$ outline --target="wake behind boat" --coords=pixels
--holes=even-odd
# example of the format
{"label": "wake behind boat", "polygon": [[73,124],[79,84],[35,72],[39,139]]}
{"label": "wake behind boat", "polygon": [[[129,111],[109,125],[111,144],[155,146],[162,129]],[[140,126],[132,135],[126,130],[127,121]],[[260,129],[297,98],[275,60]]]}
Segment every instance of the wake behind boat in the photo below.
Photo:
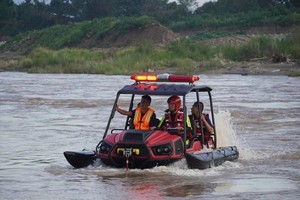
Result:
{"label": "wake behind boat", "polygon": [[[200,127],[197,133],[194,126],[192,133],[185,123],[184,124],[182,132],[175,128],[164,128],[160,127],[153,130],[140,130],[132,129],[132,118],[127,117],[123,128],[112,128],[111,124],[114,118],[117,103],[119,102],[121,96],[126,96],[130,101],[128,111],[133,110],[136,96],[148,95],[151,96],[167,96],[178,95],[183,99],[182,104],[183,122],[188,121],[187,104],[187,98],[198,103],[205,93],[209,100],[213,129],[214,134],[216,132],[211,92],[211,88],[204,85],[195,85],[194,82],[199,80],[199,76],[189,76],[163,74],[159,75],[134,75],[130,77],[136,82],[131,85],[126,85],[118,91],[115,100],[107,125],[103,138],[96,147],[95,151],[65,151],[64,155],[69,163],[76,168],[81,168],[93,164],[98,158],[106,165],[121,168],[137,168],[142,169],[156,167],[154,166],[168,165],[185,157],[189,168],[196,169],[204,169],[219,165],[227,161],[232,161],[238,159],[239,155],[238,149],[234,146],[226,147],[217,147],[217,134],[207,135],[204,131],[202,123],[199,123]],[[209,148],[209,152],[202,150]],[[201,122],[201,118],[199,118],[198,122]],[[188,134],[193,136],[188,138]]]}

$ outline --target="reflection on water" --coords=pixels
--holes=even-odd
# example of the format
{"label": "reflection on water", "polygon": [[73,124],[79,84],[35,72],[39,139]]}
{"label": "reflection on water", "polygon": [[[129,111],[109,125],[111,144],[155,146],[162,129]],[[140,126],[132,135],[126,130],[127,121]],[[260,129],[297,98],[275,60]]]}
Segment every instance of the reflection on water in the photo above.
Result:
{"label": "reflection on water", "polygon": [[[300,160],[300,95],[299,91],[300,79],[278,76],[254,76],[218,75],[202,76],[199,84],[210,85],[213,89],[213,93],[218,141],[219,146],[237,145],[240,151],[240,159],[236,162],[226,162],[220,166],[205,170],[189,170],[184,159],[167,167],[160,167],[144,170],[126,170],[107,167],[100,163],[95,167],[91,166],[84,169],[73,169],[64,158],[62,152],[69,150],[93,149],[101,139],[109,116],[116,93],[123,85],[133,82],[126,76],[44,74],[40,75],[21,73],[0,73],[0,131],[1,135],[0,146],[0,199],[139,199],[197,199],[201,198],[210,199],[297,199],[300,195],[300,174],[299,170]],[[166,103],[164,98],[153,97],[153,108],[159,108]],[[124,116],[115,114],[116,122],[114,126],[118,127],[123,121]],[[157,115],[162,116],[163,110],[157,109]],[[125,99],[120,104],[128,105]],[[210,112],[207,106],[204,112]],[[207,99],[203,98],[204,103],[207,104]]]}
{"label": "reflection on water", "polygon": [[230,183],[228,182],[218,182],[216,187],[213,193],[218,195],[225,194],[246,193],[264,193],[281,192],[297,190],[298,189],[294,181],[289,180],[284,178],[267,176],[263,176],[259,175],[260,176],[251,175],[253,176],[248,176],[243,178],[239,177],[236,179],[232,178]]}

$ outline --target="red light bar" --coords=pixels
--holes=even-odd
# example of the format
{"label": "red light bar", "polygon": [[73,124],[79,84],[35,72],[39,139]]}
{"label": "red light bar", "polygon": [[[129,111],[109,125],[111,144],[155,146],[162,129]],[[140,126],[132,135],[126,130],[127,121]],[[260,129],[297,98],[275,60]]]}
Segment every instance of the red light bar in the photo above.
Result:
{"label": "red light bar", "polygon": [[185,75],[177,75],[161,74],[157,75],[151,74],[153,75],[141,74],[136,74],[138,75],[133,75],[132,74],[131,79],[137,81],[137,82],[141,81],[152,82],[185,82],[192,83],[199,80],[200,79],[198,76],[192,75],[191,76]]}
{"label": "red light bar", "polygon": [[190,76],[180,75],[170,75],[168,79],[171,82],[187,82],[192,83],[199,80],[200,79],[199,77],[194,75]]}

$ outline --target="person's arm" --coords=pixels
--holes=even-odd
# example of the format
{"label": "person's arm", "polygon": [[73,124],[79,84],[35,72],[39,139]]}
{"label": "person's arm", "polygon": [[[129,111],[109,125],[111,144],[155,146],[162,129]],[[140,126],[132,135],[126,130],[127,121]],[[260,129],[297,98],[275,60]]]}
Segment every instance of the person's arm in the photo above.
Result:
{"label": "person's arm", "polygon": [[[209,119],[208,120],[206,119],[205,115],[202,114],[202,118],[201,116],[203,124],[206,128],[207,132],[211,135],[213,134],[214,130],[211,124]],[[208,121],[209,120],[209,123]]]}
{"label": "person's arm", "polygon": [[122,109],[116,104],[115,108],[117,112],[118,112],[123,115],[132,116],[132,112],[131,111],[127,111]]}

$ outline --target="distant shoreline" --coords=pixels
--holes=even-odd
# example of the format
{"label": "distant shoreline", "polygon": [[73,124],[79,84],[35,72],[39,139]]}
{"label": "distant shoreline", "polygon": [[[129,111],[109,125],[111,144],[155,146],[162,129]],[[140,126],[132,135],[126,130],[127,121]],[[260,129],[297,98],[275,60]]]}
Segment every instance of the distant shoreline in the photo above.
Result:
{"label": "distant shoreline", "polygon": [[[299,77],[300,75],[300,65],[295,63],[289,63],[285,62],[279,63],[271,63],[249,62],[235,62],[237,63],[228,64],[221,68],[208,70],[198,71],[194,73],[197,74],[230,74],[251,75],[275,75],[292,76]],[[151,71],[151,72],[158,73],[174,73],[172,68],[159,68],[159,69]]]}
{"label": "distant shoreline", "polygon": [[[227,64],[222,67],[214,69],[203,69],[203,72],[201,69],[194,72],[188,73],[190,74],[194,73],[195,74],[229,74],[252,75],[278,75],[291,76],[300,77],[300,64],[293,62],[284,62],[274,63],[270,61],[252,61],[250,62],[234,62]],[[23,55],[19,52],[4,52],[0,57],[0,62],[7,62],[12,64],[8,67],[4,68],[0,68],[0,72],[13,71],[20,72],[24,71],[21,69],[17,69],[13,64],[18,62],[17,60]],[[148,69],[147,73],[158,73],[156,74],[165,73],[171,73],[169,74],[175,73],[174,68],[166,67],[159,67],[156,69]],[[136,72],[139,73],[146,73],[144,72]]]}
{"label": "distant shoreline", "polygon": [[209,70],[202,72],[205,74],[231,74],[252,75],[275,75],[296,76],[300,76],[300,65],[295,63],[271,63],[249,62],[242,62],[240,63],[235,63],[231,65],[227,65],[226,67],[218,69],[213,70]]}

